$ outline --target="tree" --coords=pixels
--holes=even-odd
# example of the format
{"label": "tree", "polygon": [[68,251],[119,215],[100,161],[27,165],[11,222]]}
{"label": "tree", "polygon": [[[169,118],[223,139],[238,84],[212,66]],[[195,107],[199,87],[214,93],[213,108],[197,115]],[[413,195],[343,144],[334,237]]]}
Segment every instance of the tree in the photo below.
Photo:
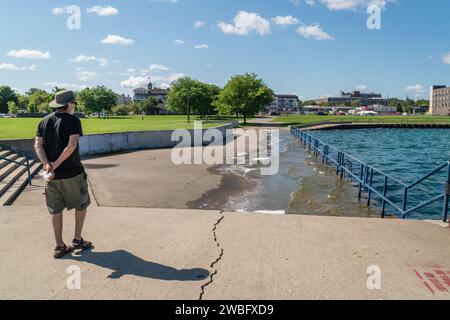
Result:
{"label": "tree", "polygon": [[7,103],[8,107],[8,113],[14,115],[16,115],[18,112],[18,108],[17,104],[13,101],[10,101]]}
{"label": "tree", "polygon": [[114,115],[122,116],[126,116],[129,115],[130,109],[130,105],[122,104],[120,105],[118,105],[112,108],[112,111]]}
{"label": "tree", "polygon": [[109,89],[104,86],[99,86],[92,88],[87,88],[79,92],[78,97],[80,104],[81,109],[85,112],[89,113],[102,112],[110,112],[117,104],[117,97],[115,93],[110,89]]}
{"label": "tree", "polygon": [[351,107],[356,108],[362,107],[361,106],[361,100],[355,100],[351,102]]}
{"label": "tree", "polygon": [[30,104],[30,99],[28,95],[19,95],[18,98],[18,106],[19,110],[27,110],[28,108],[29,102]]}
{"label": "tree", "polygon": [[216,99],[220,91],[219,87],[211,84],[207,84],[189,77],[184,77],[172,82],[171,89],[168,95],[168,109],[176,113],[187,114],[190,110],[190,113],[201,115],[203,116],[211,113],[214,109],[213,103]]}
{"label": "tree", "polygon": [[49,103],[45,102],[37,106],[37,111],[41,113],[51,113],[52,111],[53,110],[49,107]]}
{"label": "tree", "polygon": [[29,93],[33,93],[29,96],[29,102],[27,107],[27,111],[30,113],[34,113],[38,111],[39,107],[43,108],[42,107],[43,103],[48,105],[53,98],[53,95],[43,90],[37,89],[30,89]]}
{"label": "tree", "polygon": [[0,86],[0,113],[7,113],[8,111],[8,102],[11,101],[16,102],[14,103],[18,104],[18,99],[16,93],[8,86]]}
{"label": "tree", "polygon": [[215,104],[218,111],[222,114],[242,114],[244,117],[244,123],[246,123],[248,115],[249,117],[259,112],[273,101],[274,92],[262,81],[264,80],[258,78],[256,74],[246,74],[232,77],[222,91],[221,91]]}
{"label": "tree", "polygon": [[144,113],[148,115],[151,114],[156,114],[157,112],[157,107],[159,103],[159,100],[154,97],[150,97],[145,100],[138,103],[138,108],[140,113]]}

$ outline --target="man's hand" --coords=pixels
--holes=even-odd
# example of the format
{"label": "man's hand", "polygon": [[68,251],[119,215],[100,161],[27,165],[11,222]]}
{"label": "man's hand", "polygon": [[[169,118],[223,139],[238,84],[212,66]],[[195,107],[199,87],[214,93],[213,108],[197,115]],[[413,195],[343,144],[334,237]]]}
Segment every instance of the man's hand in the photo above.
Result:
{"label": "man's hand", "polygon": [[44,167],[44,171],[47,172],[52,172],[53,174],[54,170],[53,164],[49,163],[47,164],[45,164]]}

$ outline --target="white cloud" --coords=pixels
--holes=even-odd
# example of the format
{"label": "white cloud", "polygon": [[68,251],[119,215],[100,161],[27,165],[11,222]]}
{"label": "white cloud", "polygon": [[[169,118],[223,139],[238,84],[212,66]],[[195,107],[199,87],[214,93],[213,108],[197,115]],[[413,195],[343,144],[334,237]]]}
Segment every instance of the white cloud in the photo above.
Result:
{"label": "white cloud", "polygon": [[[360,10],[368,8],[370,6],[375,5],[381,8],[381,9],[385,9],[389,1],[390,2],[394,2],[394,0],[320,0],[320,4],[321,3],[331,10],[339,11],[344,10]],[[314,1],[308,1],[311,2],[319,2],[318,0]]]}
{"label": "white cloud", "polygon": [[80,55],[75,58],[69,60],[70,62],[74,62],[78,63],[85,62],[95,61],[98,59],[94,56],[87,56],[83,54],[81,55]]}
{"label": "white cloud", "polygon": [[202,44],[194,46],[195,49],[207,49],[210,47],[206,44]]}
{"label": "white cloud", "polygon": [[413,92],[417,94],[423,94],[425,91],[424,86],[420,84],[415,84],[417,85],[410,85],[405,88],[406,91]]}
{"label": "white cloud", "polygon": [[171,83],[172,82],[177,80],[186,76],[185,74],[181,73],[175,73],[170,75],[166,78],[167,82]]}
{"label": "white cloud", "polygon": [[271,29],[270,22],[262,17],[256,13],[250,13],[245,11],[241,11],[234,17],[234,24],[228,24],[222,21],[218,22],[218,26],[224,34],[231,34],[245,36],[243,35],[248,35],[252,32],[255,32],[262,36],[266,35],[271,33]]}
{"label": "white cloud", "polygon": [[121,82],[121,86],[125,88],[136,89],[134,88],[142,87],[146,87],[150,80],[148,77],[138,77],[132,76],[128,78],[128,79]]}
{"label": "white cloud", "polygon": [[89,56],[82,54],[68,61],[78,63],[90,62],[94,61],[98,62],[100,66],[104,67],[108,65],[109,62],[108,59],[104,58],[98,58],[95,56]]}
{"label": "white cloud", "polygon": [[443,63],[446,64],[450,64],[450,52],[443,55]]}
{"label": "white cloud", "polygon": [[358,85],[357,88],[359,90],[367,90],[368,89],[367,85],[365,85],[361,84],[363,85]]}
{"label": "white cloud", "polygon": [[173,44],[176,45],[181,45],[185,44],[185,41],[184,41],[180,39],[175,39],[177,40],[174,40]]}
{"label": "white cloud", "polygon": [[77,72],[77,77],[79,81],[81,81],[85,82],[93,79],[99,76],[97,73],[81,69],[78,69]]}
{"label": "white cloud", "polygon": [[125,88],[134,89],[140,87],[146,87],[149,82],[156,84],[160,87],[166,88],[169,87],[172,82],[180,78],[185,77],[185,74],[181,73],[174,73],[167,76],[149,76],[151,77],[143,76],[130,76],[128,79],[121,82],[121,86]]}
{"label": "white cloud", "polygon": [[274,24],[278,26],[286,26],[298,24],[300,21],[296,18],[290,15],[288,16],[278,16],[274,18],[271,19]]}
{"label": "white cloud", "polygon": [[31,50],[23,49],[21,50],[12,50],[7,53],[8,56],[16,58],[39,59],[50,59],[51,55],[49,51],[44,52],[37,50]]}
{"label": "white cloud", "polygon": [[96,14],[100,16],[113,16],[119,14],[119,10],[111,6],[95,6],[87,9],[87,13],[92,13]]}
{"label": "white cloud", "polygon": [[170,70],[170,68],[163,65],[157,64],[151,64],[147,69],[147,71],[153,72],[157,71],[155,72],[162,71],[166,71]]}
{"label": "white cloud", "polygon": [[71,90],[82,90],[88,87],[84,85],[74,84],[65,83],[59,82],[55,82],[55,81],[53,82],[45,82],[44,85],[48,87],[54,88],[55,87],[63,88]]}
{"label": "white cloud", "polygon": [[205,22],[201,21],[195,21],[194,23],[194,27],[198,29],[199,28],[201,28],[205,26]]}
{"label": "white cloud", "polygon": [[113,35],[109,34],[105,39],[101,40],[102,45],[103,44],[118,45],[130,45],[136,42],[135,41],[135,40],[122,37],[118,35]]}
{"label": "white cloud", "polygon": [[334,38],[326,32],[322,30],[322,29],[319,24],[311,24],[313,25],[306,26],[302,26],[297,29],[297,32],[301,35],[306,38],[311,38],[322,41],[323,40],[334,40]]}
{"label": "white cloud", "polygon": [[13,64],[5,63],[0,63],[0,70],[15,71],[36,71],[37,69],[36,65],[32,65],[27,67],[19,67]]}

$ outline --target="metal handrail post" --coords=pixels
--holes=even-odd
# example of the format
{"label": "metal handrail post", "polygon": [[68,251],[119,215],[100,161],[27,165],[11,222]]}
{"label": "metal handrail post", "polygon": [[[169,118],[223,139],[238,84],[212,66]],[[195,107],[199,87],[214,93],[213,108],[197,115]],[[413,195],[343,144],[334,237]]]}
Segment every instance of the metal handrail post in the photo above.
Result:
{"label": "metal handrail post", "polygon": [[450,160],[448,163],[447,175],[447,179],[445,189],[444,199],[443,214],[443,221],[447,223],[449,207],[450,189]]}
{"label": "metal handrail post", "polygon": [[403,204],[402,208],[403,210],[402,215],[402,219],[405,219],[406,217],[405,213],[407,209],[407,205],[408,189],[410,188],[406,187],[404,188],[403,199]]}
{"label": "metal handrail post", "polygon": [[28,176],[28,182],[31,187],[32,184],[31,172],[30,167],[29,157],[27,154],[26,159],[26,164]]}
{"label": "metal handrail post", "polygon": [[[365,166],[364,164],[361,164],[360,181],[364,181],[363,180],[364,176]],[[361,200],[362,192],[363,183],[361,182],[359,184],[359,188],[358,199]]]}
{"label": "metal handrail post", "polygon": [[387,194],[388,182],[388,178],[389,177],[385,176],[384,183],[383,195],[384,197],[382,203],[382,213],[381,217],[384,218],[385,218],[386,200]]}
{"label": "metal handrail post", "polygon": [[367,204],[370,208],[371,202],[371,198],[372,192],[371,190],[373,183],[373,179],[374,171],[372,168],[370,171],[370,176],[369,185],[371,188],[369,188],[368,193],[368,199]]}

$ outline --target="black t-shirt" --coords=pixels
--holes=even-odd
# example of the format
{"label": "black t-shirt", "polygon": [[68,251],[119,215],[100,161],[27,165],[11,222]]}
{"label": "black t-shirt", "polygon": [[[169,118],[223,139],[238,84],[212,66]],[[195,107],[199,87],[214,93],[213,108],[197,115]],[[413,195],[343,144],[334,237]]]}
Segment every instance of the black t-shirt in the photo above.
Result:
{"label": "black t-shirt", "polygon": [[[53,162],[57,160],[67,146],[71,135],[83,135],[82,130],[81,121],[73,115],[66,113],[52,113],[41,121],[38,127],[37,134],[38,137],[42,137],[44,141],[44,148],[49,161]],[[79,148],[78,144],[76,149],[69,158],[62,163],[55,171],[55,180],[68,179],[84,173],[84,169],[80,159]]]}

